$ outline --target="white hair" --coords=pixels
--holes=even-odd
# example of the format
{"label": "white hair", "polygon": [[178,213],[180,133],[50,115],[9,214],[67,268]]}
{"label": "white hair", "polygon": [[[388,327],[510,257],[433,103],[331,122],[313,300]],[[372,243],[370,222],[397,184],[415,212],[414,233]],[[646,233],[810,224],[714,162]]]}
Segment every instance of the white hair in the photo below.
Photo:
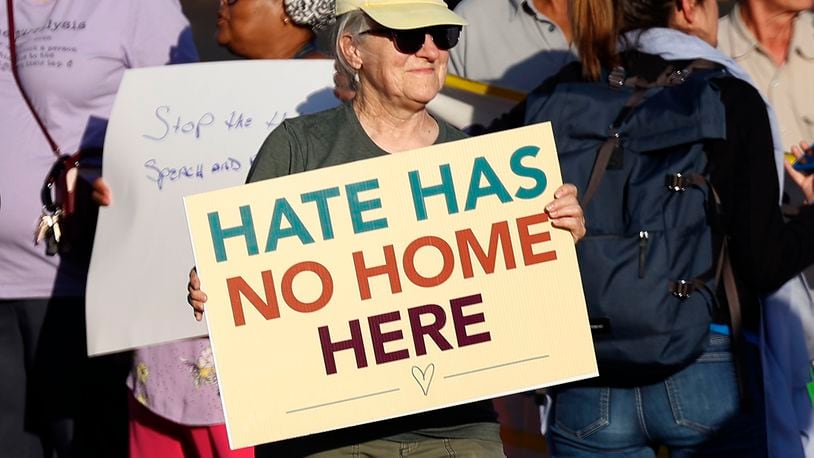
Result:
{"label": "white hair", "polygon": [[354,90],[358,90],[358,71],[349,64],[342,52],[340,42],[343,34],[350,34],[355,42],[358,39],[361,33],[369,29],[372,21],[362,10],[353,10],[338,17],[334,37],[334,52],[337,64],[337,72],[341,75],[346,76],[351,86],[350,89]]}

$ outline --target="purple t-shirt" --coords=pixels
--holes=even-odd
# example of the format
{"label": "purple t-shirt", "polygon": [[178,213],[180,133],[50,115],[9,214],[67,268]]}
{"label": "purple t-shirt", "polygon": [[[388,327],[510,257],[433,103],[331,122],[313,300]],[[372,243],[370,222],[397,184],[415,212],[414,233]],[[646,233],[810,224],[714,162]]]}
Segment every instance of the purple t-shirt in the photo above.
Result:
{"label": "purple t-shirt", "polygon": [[[108,118],[121,79],[126,69],[198,60],[188,24],[177,0],[14,0],[14,12],[19,73],[23,83],[39,115],[63,153],[72,154],[82,147],[102,147]],[[22,98],[11,74],[6,3],[0,4],[0,136],[2,147],[0,154],[0,299],[43,298],[54,296],[78,296],[84,294],[86,275],[85,269],[64,263],[57,278],[59,256],[47,257],[44,246],[34,246],[34,230],[41,211],[40,188],[56,158]]]}

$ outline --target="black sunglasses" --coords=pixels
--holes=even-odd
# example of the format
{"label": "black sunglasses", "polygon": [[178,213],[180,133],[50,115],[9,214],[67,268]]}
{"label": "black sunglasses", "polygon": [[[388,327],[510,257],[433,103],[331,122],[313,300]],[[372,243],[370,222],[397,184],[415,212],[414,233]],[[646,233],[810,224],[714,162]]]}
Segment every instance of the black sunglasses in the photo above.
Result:
{"label": "black sunglasses", "polygon": [[426,34],[430,35],[436,47],[442,50],[448,50],[454,47],[458,43],[461,30],[461,26],[446,25],[406,30],[398,30],[386,28],[374,28],[361,33],[387,37],[392,41],[399,52],[406,54],[413,54],[419,51],[424,45]]}

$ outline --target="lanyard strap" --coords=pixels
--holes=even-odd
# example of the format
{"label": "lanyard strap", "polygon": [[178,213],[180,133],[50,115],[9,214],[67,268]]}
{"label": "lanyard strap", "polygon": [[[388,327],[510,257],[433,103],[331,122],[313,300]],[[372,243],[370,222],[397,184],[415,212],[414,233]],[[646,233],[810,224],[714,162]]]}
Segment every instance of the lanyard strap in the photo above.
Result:
{"label": "lanyard strap", "polygon": [[14,23],[13,0],[6,0],[7,6],[7,13],[9,32],[9,44],[11,65],[10,66],[14,80],[19,89],[22,96],[54,153],[57,157],[61,157],[60,149],[47,130],[42,120],[37,113],[20,80],[17,65],[16,40],[16,33]]}

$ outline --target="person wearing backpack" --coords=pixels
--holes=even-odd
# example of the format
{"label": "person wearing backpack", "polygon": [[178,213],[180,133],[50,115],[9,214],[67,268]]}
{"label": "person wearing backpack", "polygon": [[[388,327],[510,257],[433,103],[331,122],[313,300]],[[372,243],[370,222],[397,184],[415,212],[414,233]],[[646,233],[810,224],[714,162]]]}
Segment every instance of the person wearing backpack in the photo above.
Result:
{"label": "person wearing backpack", "polygon": [[[714,0],[572,0],[572,28],[580,60],[541,85],[516,109],[490,128],[495,130],[551,120],[565,181],[577,184],[585,213],[587,233],[577,249],[599,367],[599,378],[555,388],[549,438],[553,456],[601,456],[654,457],[662,446],[673,456],[767,457],[763,388],[758,348],[761,300],[814,261],[814,208],[804,205],[796,218],[784,222],[779,205],[778,129],[770,108],[739,67],[715,50],[719,6]],[[814,201],[814,175],[798,181],[808,202]]]}

